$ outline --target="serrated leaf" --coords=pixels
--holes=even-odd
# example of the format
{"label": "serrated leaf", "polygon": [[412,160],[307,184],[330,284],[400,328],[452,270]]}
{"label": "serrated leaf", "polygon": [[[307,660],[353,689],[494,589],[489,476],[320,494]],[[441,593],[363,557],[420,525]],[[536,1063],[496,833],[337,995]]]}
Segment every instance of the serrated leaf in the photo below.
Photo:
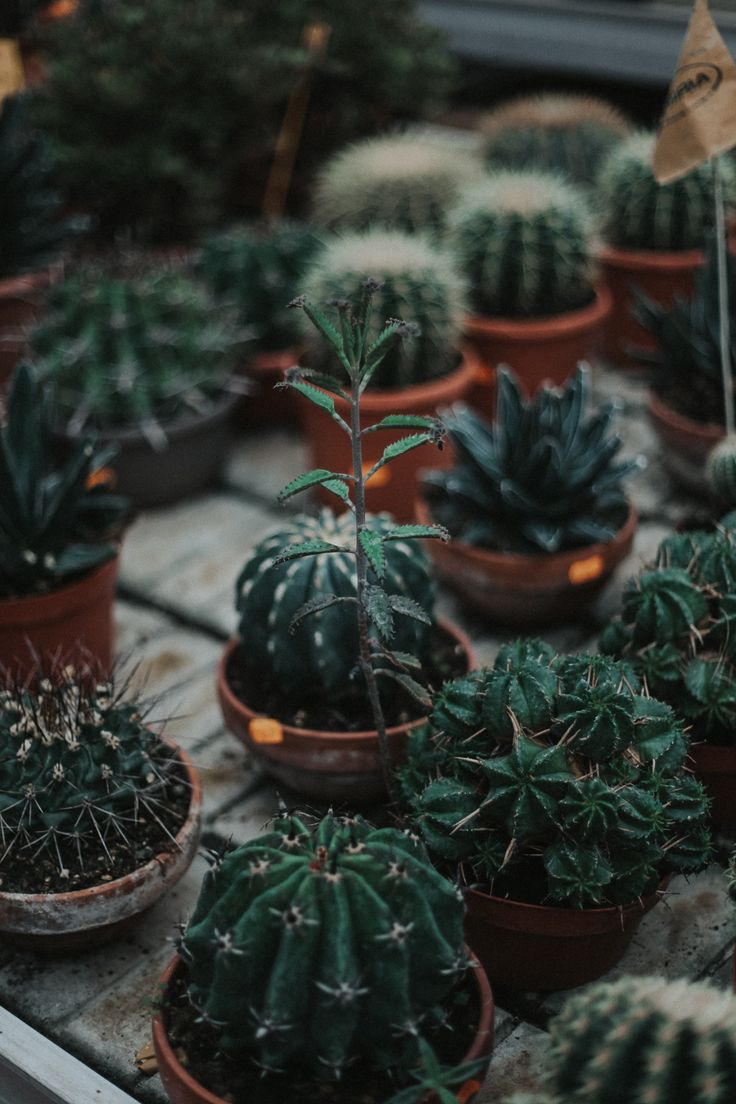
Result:
{"label": "serrated leaf", "polygon": [[428,625],[432,625],[432,620],[419,603],[412,599],[402,595],[392,595],[387,596],[388,602],[392,610],[396,612]]}
{"label": "serrated leaf", "polygon": [[352,508],[352,502],[348,485],[340,478],[332,478],[323,482],[323,487],[348,505]]}
{"label": "serrated leaf", "polygon": [[437,424],[438,420],[430,416],[412,415],[388,415],[378,422],[361,430],[363,435],[384,429],[420,429],[430,431],[434,429]]}
{"label": "serrated leaf", "polygon": [[286,381],[288,387],[298,392],[314,404],[327,412],[331,415],[335,415],[335,405],[332,396],[316,387],[302,381],[290,381]]}
{"label": "serrated leaf", "polygon": [[390,658],[398,664],[405,667],[409,667],[413,669],[421,669],[422,665],[421,661],[410,653],[402,651],[397,651],[393,650],[390,654]]}
{"label": "serrated leaf", "polygon": [[306,556],[327,553],[343,552],[349,554],[349,551],[327,541],[319,539],[314,539],[288,545],[273,561],[274,566]]}
{"label": "serrated leaf", "polygon": [[382,537],[384,541],[394,541],[417,538],[439,539],[445,542],[450,540],[451,536],[449,532],[444,526],[438,525],[405,524],[394,527]]}
{"label": "serrated leaf", "polygon": [[419,703],[424,708],[428,711],[432,709],[432,700],[427,689],[406,673],[397,672],[393,672],[391,677]]}
{"label": "serrated leaf", "polygon": [[294,495],[313,486],[320,485],[326,485],[328,481],[343,482],[341,478],[335,473],[325,469],[313,469],[294,478],[280,491],[277,497],[279,502],[283,502]]}
{"label": "serrated leaf", "polygon": [[359,534],[359,541],[369,561],[371,566],[379,578],[383,578],[385,574],[386,563],[385,552],[381,535],[373,530],[367,529],[362,529]]}
{"label": "serrated leaf", "polygon": [[339,596],[331,594],[329,595],[322,595],[314,597],[302,605],[293,616],[289,625],[289,633],[293,635],[296,630],[303,621],[308,617],[312,615],[323,611],[338,603],[351,602],[356,604],[357,600],[354,596]]}
{"label": "serrated leaf", "polygon": [[366,591],[366,609],[370,620],[383,640],[387,642],[393,637],[394,626],[393,613],[389,595],[380,586],[367,586]]}
{"label": "serrated leaf", "polygon": [[381,467],[393,460],[406,453],[433,441],[432,434],[424,432],[410,435],[393,442],[385,448],[382,455],[371,468],[371,473],[375,472]]}

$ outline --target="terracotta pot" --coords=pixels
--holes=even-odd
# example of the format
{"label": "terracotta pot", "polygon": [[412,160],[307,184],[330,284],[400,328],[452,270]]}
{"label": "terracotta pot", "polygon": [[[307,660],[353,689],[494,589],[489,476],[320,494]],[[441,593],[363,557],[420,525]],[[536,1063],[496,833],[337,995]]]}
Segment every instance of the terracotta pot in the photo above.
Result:
{"label": "terracotta pot", "polygon": [[[227,393],[217,401],[212,411],[203,415],[190,414],[165,429],[168,442],[166,449],[157,452],[138,428],[99,431],[97,438],[100,446],[116,444],[120,451],[110,464],[116,473],[115,492],[129,497],[135,506],[145,508],[167,505],[202,491],[216,480],[220,474],[235,434],[234,415],[241,400],[239,395]],[[55,435],[63,453],[71,448],[72,438],[58,430]]]}
{"label": "terracotta pot", "polygon": [[[637,516],[633,505],[629,503],[629,512],[625,523],[613,539],[569,551],[536,555],[519,555],[499,553],[475,547],[454,539],[446,542],[428,541],[428,549],[440,577],[470,606],[496,621],[519,627],[541,626],[569,619],[588,606],[607,582],[615,568],[630,552],[637,524]],[[415,518],[424,525],[432,521],[427,505],[420,498],[415,507]]]}
{"label": "terracotta pot", "polygon": [[534,394],[546,381],[561,385],[570,377],[579,362],[593,358],[602,344],[604,324],[613,304],[608,288],[602,285],[596,289],[594,302],[580,309],[540,319],[510,319],[469,316],[464,325],[466,338],[475,349],[481,361],[469,402],[492,419],[495,396],[495,371],[499,364],[507,365],[513,370],[527,394]]}
{"label": "terracotta pot", "polygon": [[0,941],[35,950],[54,952],[85,948],[103,943],[123,934],[140,915],[152,907],[186,873],[197,852],[201,827],[201,789],[198,775],[188,755],[172,741],[165,740],[176,752],[192,789],[188,816],[176,836],[176,848],[160,853],[133,872],[115,880],[84,889],[60,893],[10,893],[0,891]]}
{"label": "terracotta pot", "polygon": [[695,775],[704,786],[711,801],[710,815],[713,823],[720,827],[732,827],[736,825],[736,747],[721,746],[706,744],[691,745],[690,754]]}
{"label": "terracotta pot", "polygon": [[244,364],[241,370],[243,376],[253,381],[255,388],[253,393],[244,397],[241,407],[243,425],[255,428],[279,424],[286,425],[298,425],[300,420],[300,407],[292,390],[288,389],[278,391],[274,390],[276,384],[282,382],[287,369],[298,364],[302,351],[295,347],[276,351],[258,353]]}
{"label": "terracotta pot", "polygon": [[664,403],[654,391],[649,391],[648,416],[662,445],[661,460],[674,481],[694,492],[702,493],[708,490],[705,474],[705,462],[710,451],[725,435],[725,427],[714,423],[698,422],[680,414]]}
{"label": "terracotta pot", "polygon": [[676,297],[690,299],[694,292],[695,275],[705,262],[704,251],[698,250],[663,252],[619,249],[605,245],[599,257],[605,279],[613,297],[613,307],[606,326],[604,351],[607,357],[621,365],[635,366],[638,360],[631,350],[656,351],[656,342],[652,334],[637,322],[632,312],[634,301],[630,286],[635,285],[651,299],[662,306],[670,306]]}
{"label": "terracotta pot", "polygon": [[[159,1008],[153,1016],[153,1041],[160,1077],[171,1104],[227,1104],[223,1099],[208,1090],[194,1079],[181,1063],[168,1038],[165,1009]],[[470,1048],[460,1061],[464,1063],[491,1056],[494,1043],[495,1006],[489,981],[479,961],[470,949],[466,947],[467,952],[476,965],[470,974],[475,983],[480,1011],[476,1033]],[[456,1091],[456,1099],[463,1104],[470,1104],[482,1086],[483,1074],[478,1074],[476,1079],[467,1082]],[[181,958],[177,955],[170,962],[160,980],[159,986],[164,1003],[173,980],[181,965]],[[422,1098],[421,1104],[437,1104],[436,1094],[432,1093]]]}
{"label": "terracotta pot", "polygon": [[[471,348],[465,348],[460,366],[447,376],[428,383],[397,390],[366,390],[361,400],[362,422],[364,427],[375,424],[388,414],[436,415],[437,411],[465,397],[479,369],[479,362]],[[371,512],[388,511],[399,521],[409,521],[412,516],[412,504],[417,484],[417,472],[426,467],[449,467],[452,462],[452,450],[447,446],[441,451],[428,446],[406,453],[378,472],[367,484],[367,506]],[[352,471],[351,448],[349,438],[327,414],[308,400],[299,396],[299,405],[310,448],[310,468],[322,468],[337,472]],[[401,435],[401,431],[382,431],[369,434],[363,439],[364,470],[368,469],[382,454],[386,445]],[[339,508],[339,501],[327,491],[316,487],[315,492],[319,500],[334,508]],[[336,410],[349,421],[349,405],[339,397],[334,399]]]}
{"label": "terracotta pot", "polygon": [[[261,760],[270,774],[292,790],[316,800],[328,802],[350,802],[363,805],[386,798],[376,731],[348,732],[319,731],[291,726],[269,718],[263,725],[264,715],[256,713],[237,697],[230,687],[227,676],[230,658],[240,642],[233,637],[226,646],[218,668],[217,681],[218,697],[226,725],[249,751]],[[391,757],[398,763],[403,758],[408,734],[426,722],[426,717],[387,729]],[[471,643],[462,631],[452,624],[440,619],[438,625],[455,643],[468,671],[475,665]]]}
{"label": "terracotta pot", "polygon": [[0,664],[22,675],[29,673],[36,665],[34,653],[47,658],[62,655],[74,663],[75,650],[98,662],[102,672],[110,672],[113,655],[113,605],[120,557],[116,556],[96,570],[75,581],[44,594],[15,598],[0,599]]}
{"label": "terracotta pot", "polygon": [[466,893],[466,936],[478,955],[494,986],[526,991],[550,991],[573,988],[595,980],[610,970],[622,957],[629,945],[643,916],[654,907],[666,887],[666,879],[658,891],[621,907],[576,909],[524,903],[497,897],[472,889]]}
{"label": "terracotta pot", "polygon": [[47,269],[38,273],[26,274],[10,279],[0,280],[0,393],[5,389],[26,346],[25,333],[35,321],[40,313],[42,293],[52,281],[52,270]]}

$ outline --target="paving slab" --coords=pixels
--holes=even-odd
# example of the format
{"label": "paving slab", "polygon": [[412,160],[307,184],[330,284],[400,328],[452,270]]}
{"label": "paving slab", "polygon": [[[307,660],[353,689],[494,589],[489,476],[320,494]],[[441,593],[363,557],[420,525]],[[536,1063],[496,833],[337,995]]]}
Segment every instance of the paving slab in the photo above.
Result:
{"label": "paving slab", "polygon": [[[225,472],[225,481],[228,486],[249,493],[267,506],[276,507],[277,494],[293,478],[310,467],[306,441],[296,429],[279,429],[262,432],[250,433],[239,440],[232,452]],[[294,512],[303,509],[306,499],[303,495],[289,500],[284,508]]]}
{"label": "paving slab", "polygon": [[511,1093],[533,1090],[537,1085],[543,1068],[547,1037],[545,1033],[528,1023],[521,1023],[495,1049],[487,1077],[477,1099],[477,1104],[502,1104]]}

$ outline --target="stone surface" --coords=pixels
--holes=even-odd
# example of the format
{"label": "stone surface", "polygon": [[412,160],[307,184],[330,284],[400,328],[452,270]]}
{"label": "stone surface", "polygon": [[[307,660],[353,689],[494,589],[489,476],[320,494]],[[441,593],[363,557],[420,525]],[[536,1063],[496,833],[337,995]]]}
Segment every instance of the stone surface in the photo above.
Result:
{"label": "stone surface", "polygon": [[547,1037],[543,1032],[529,1023],[523,1023],[514,1028],[511,1034],[496,1047],[487,1078],[477,1100],[477,1104],[502,1104],[511,1093],[530,1090],[536,1088],[542,1068]]}

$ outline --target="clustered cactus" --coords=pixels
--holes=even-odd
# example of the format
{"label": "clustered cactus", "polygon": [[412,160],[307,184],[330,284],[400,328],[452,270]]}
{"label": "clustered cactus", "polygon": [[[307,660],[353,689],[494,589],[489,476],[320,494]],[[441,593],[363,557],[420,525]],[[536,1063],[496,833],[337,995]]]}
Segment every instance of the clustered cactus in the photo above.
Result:
{"label": "clustered cactus", "polygon": [[615,462],[621,443],[619,436],[606,433],[613,417],[612,403],[589,416],[586,412],[588,387],[586,371],[581,368],[562,389],[541,388],[531,400],[524,397],[512,372],[499,370],[495,423],[490,423],[466,406],[456,406],[443,418],[457,458],[451,470],[427,472],[422,485],[433,516],[455,537],[474,546],[515,553],[553,553],[611,539],[625,522],[628,506],[621,482],[639,466],[636,460]]}
{"label": "clustered cactus", "polygon": [[471,154],[448,143],[418,135],[392,135],[366,139],[339,152],[324,167],[316,182],[314,204],[316,221],[330,230],[345,231],[360,231],[378,227],[430,234],[438,238],[444,230],[448,212],[464,188],[480,175],[480,164]]}
{"label": "clustered cactus", "polygon": [[55,418],[74,435],[88,427],[100,430],[132,427],[142,430],[157,448],[166,445],[165,428],[188,414],[211,410],[230,386],[242,336],[234,316],[215,306],[207,291],[175,266],[146,271],[134,255],[115,269],[91,261],[72,270],[52,287],[44,315],[29,335],[30,351],[41,377],[49,384],[53,397]]}
{"label": "clustered cactus", "polygon": [[[601,231],[608,244],[623,249],[662,251],[684,251],[704,248],[708,231],[712,225],[714,208],[713,177],[710,162],[705,162],[678,180],[664,185],[657,182],[651,165],[656,135],[646,132],[637,132],[626,139],[612,151],[602,166],[597,186],[597,204],[601,221]],[[726,204],[730,207],[736,200],[736,168],[727,158],[722,158],[720,167]]]}
{"label": "clustered cactus", "polygon": [[535,639],[502,646],[493,667],[447,683],[436,699],[431,721],[435,735],[427,742],[426,734],[415,738],[399,780],[430,851],[445,862],[462,863],[468,881],[482,881],[495,894],[521,900],[579,907],[625,904],[654,889],[666,871],[692,872],[703,867],[711,851],[706,820],[708,805],[702,786],[684,769],[689,745],[681,723],[667,704],[644,695],[631,669],[605,656],[582,655],[557,656],[551,646]]}
{"label": "clustered cactus", "polygon": [[320,1080],[335,1080],[359,1056],[378,1069],[408,1069],[417,1061],[419,1041],[429,1026],[442,1024],[442,1006],[468,965],[463,949],[463,901],[456,888],[433,869],[418,839],[396,829],[374,829],[360,818],[340,818],[329,814],[312,829],[295,816],[276,820],[271,831],[229,853],[209,872],[182,943],[191,1001],[205,1021],[216,1025],[219,1046],[225,1053],[250,1054],[264,1070],[283,1072],[296,1065]]}
{"label": "clustered cactus", "polygon": [[[398,388],[428,381],[448,374],[457,364],[460,339],[460,325],[465,303],[464,283],[449,253],[422,237],[395,231],[378,229],[359,233],[348,233],[329,242],[305,276],[303,290],[308,301],[322,306],[336,300],[350,302],[355,310],[360,302],[365,274],[369,272],[377,284],[369,333],[371,339],[378,337],[386,319],[408,319],[419,328],[412,341],[400,343],[387,351],[371,376],[370,386],[378,388]],[[310,330],[307,337],[308,346],[317,366],[322,368],[334,355],[324,335]]]}
{"label": "clustered cactus", "polygon": [[533,318],[553,315],[583,307],[593,300],[594,262],[593,223],[584,198],[574,186],[555,174],[529,170],[525,171],[499,171],[465,192],[449,218],[448,239],[458,256],[469,285],[472,308],[477,315],[507,318]]}

